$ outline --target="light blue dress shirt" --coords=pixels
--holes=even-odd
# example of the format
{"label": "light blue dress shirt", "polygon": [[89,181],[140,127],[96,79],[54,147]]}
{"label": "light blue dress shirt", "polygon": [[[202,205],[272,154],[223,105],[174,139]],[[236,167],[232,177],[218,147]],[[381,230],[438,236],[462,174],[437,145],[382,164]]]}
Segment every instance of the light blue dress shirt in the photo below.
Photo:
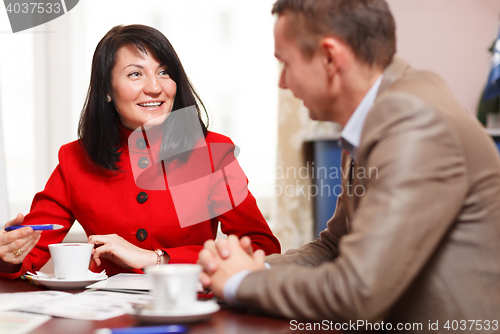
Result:
{"label": "light blue dress shirt", "polygon": [[382,79],[383,75],[380,75],[365,96],[347,122],[341,133],[341,139],[342,147],[348,151],[354,160],[357,160],[357,149],[359,148],[363,127],[367,116],[374,104]]}

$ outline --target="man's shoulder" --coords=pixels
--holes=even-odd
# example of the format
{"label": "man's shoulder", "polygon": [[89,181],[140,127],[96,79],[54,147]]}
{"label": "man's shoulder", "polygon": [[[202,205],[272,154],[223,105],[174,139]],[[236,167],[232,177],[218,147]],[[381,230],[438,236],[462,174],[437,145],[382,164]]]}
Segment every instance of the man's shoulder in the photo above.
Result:
{"label": "man's shoulder", "polygon": [[405,92],[415,96],[427,98],[432,96],[444,98],[441,94],[431,94],[433,93],[446,91],[449,94],[446,94],[445,98],[453,98],[451,91],[442,77],[432,71],[416,69],[411,66],[408,62],[398,57],[394,57],[393,61],[386,68],[383,73],[383,78],[377,97],[378,102],[380,98],[391,94]]}
{"label": "man's shoulder", "polygon": [[433,99],[455,99],[448,85],[441,76],[436,73],[426,70],[420,70],[412,69],[406,73],[397,80],[394,81],[392,85],[388,87],[386,91],[380,95],[402,92],[416,96],[426,100]]}
{"label": "man's shoulder", "polygon": [[492,149],[491,139],[485,132],[475,117],[467,112],[465,108],[461,105],[447,84],[438,74],[424,70],[416,70],[407,66],[396,78],[379,93],[373,107],[370,111],[364,124],[361,145],[365,148],[373,147],[374,143],[391,138],[399,145],[414,145],[428,142],[431,147],[439,142],[450,147],[455,147],[461,155],[472,156],[477,152],[477,147],[488,147],[488,155],[493,159],[497,159],[497,151]]}
{"label": "man's shoulder", "polygon": [[462,114],[463,117],[469,117],[465,110],[460,104],[447,84],[440,75],[430,71],[414,69],[407,63],[398,58],[389,66],[384,73],[384,77],[382,84],[371,112],[368,118],[384,119],[391,118],[395,119],[401,117],[425,117],[427,112],[436,116],[449,116],[458,117]]}

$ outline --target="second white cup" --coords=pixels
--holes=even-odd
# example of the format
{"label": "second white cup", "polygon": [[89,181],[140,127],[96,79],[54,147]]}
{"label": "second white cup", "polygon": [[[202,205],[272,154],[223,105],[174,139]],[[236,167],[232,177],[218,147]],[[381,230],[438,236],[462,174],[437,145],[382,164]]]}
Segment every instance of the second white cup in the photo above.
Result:
{"label": "second white cup", "polygon": [[202,269],[200,265],[194,264],[168,264],[149,267],[144,271],[151,277],[152,285],[152,294],[154,298],[154,311],[162,311],[176,309],[186,309],[197,301],[197,294],[199,278]]}
{"label": "second white cup", "polygon": [[84,280],[87,278],[89,265],[93,246],[93,244],[85,243],[60,243],[58,244],[51,244],[48,246],[53,262],[55,276],[57,279],[72,280]]}

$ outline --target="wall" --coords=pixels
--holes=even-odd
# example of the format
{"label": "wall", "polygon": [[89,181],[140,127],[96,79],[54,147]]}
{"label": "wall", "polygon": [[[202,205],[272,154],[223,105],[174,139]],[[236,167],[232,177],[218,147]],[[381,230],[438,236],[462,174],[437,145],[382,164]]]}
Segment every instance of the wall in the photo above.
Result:
{"label": "wall", "polygon": [[475,114],[480,96],[486,82],[489,69],[490,59],[489,48],[498,35],[500,24],[500,0],[387,0],[395,17],[397,28],[397,39],[398,55],[408,61],[416,68],[428,69],[438,73],[445,79],[459,100],[468,111]]}

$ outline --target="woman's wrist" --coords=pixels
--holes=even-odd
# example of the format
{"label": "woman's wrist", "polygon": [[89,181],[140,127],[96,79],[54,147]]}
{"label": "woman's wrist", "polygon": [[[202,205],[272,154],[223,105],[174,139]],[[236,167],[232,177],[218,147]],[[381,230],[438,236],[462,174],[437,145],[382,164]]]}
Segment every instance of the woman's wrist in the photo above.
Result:
{"label": "woman's wrist", "polygon": [[170,261],[170,257],[167,252],[161,249],[155,249],[157,250],[147,252],[150,254],[150,259],[147,263],[152,266],[155,265],[166,264]]}
{"label": "woman's wrist", "polygon": [[158,249],[154,251],[157,256],[157,260],[156,264],[158,265],[163,264],[168,264],[170,259],[170,258],[169,254],[165,251],[161,249]]}
{"label": "woman's wrist", "polygon": [[156,265],[160,265],[163,264],[163,255],[166,253],[161,249],[160,249],[153,250],[157,257],[156,260]]}

